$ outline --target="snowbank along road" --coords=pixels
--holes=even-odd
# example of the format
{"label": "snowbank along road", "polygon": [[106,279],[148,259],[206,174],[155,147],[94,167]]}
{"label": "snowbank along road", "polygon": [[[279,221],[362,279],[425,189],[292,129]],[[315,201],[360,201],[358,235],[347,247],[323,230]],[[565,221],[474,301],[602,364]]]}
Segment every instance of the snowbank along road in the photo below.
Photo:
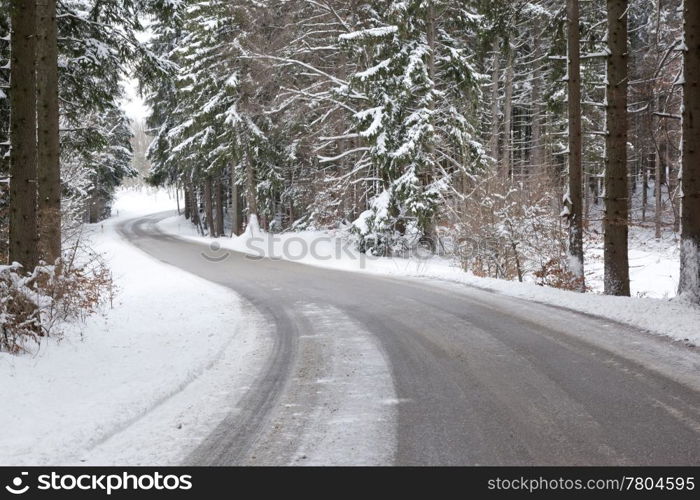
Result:
{"label": "snowbank along road", "polygon": [[700,465],[700,366],[698,350],[597,318],[449,283],[381,277],[312,267],[290,262],[250,258],[233,252],[211,259],[207,246],[159,232],[155,223],[173,213],[168,212],[126,221],[120,227],[121,234],[142,250],[167,263],[239,292],[273,335],[274,344],[261,375],[247,391],[236,411],[228,415],[183,463],[200,465],[279,464],[606,465]]}

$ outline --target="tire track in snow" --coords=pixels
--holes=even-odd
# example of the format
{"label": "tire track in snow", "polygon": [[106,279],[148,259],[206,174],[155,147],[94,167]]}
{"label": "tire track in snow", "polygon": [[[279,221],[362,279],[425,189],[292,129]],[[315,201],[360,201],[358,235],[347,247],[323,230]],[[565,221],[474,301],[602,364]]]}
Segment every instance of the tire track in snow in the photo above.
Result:
{"label": "tire track in snow", "polygon": [[393,463],[396,447],[396,398],[390,369],[376,339],[358,324],[336,308],[314,304],[299,304],[296,317],[299,331],[297,358],[291,378],[278,405],[269,418],[265,430],[243,461],[244,464],[289,465],[386,465]]}

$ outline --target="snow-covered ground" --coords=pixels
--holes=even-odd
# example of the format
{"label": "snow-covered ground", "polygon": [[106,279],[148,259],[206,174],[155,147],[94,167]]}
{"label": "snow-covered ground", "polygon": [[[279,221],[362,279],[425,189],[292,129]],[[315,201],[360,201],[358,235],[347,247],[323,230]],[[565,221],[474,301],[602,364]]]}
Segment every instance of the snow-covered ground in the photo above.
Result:
{"label": "snow-covered ground", "polygon": [[89,228],[93,248],[105,255],[119,290],[113,306],[83,322],[63,326],[63,339],[45,339],[34,354],[17,356],[0,353],[0,399],[4,402],[0,416],[0,465],[128,464],[176,464],[235,406],[237,398],[254,379],[271,343],[264,332],[249,321],[237,295],[230,291],[155,260],[121,239],[114,229],[119,221],[139,214],[174,208],[174,202],[163,191],[121,191],[114,209],[115,217]]}
{"label": "snow-covered ground", "polygon": [[334,231],[310,231],[293,233],[271,234],[249,229],[239,237],[217,239],[200,236],[192,225],[182,216],[174,216],[159,222],[160,229],[171,234],[209,244],[211,255],[219,258],[227,250],[247,253],[254,257],[264,256],[295,261],[312,265],[343,270],[388,275],[439,279],[486,289],[511,296],[559,306],[621,322],[654,333],[695,345],[700,345],[700,309],[665,297],[674,297],[678,276],[677,245],[668,237],[657,242],[650,237],[648,231],[632,231],[630,256],[633,297],[612,297],[594,293],[602,291],[602,261],[597,252],[602,243],[594,241],[590,244],[588,259],[589,269],[587,278],[594,292],[583,294],[523,283],[478,277],[463,271],[450,259],[435,257],[427,259],[379,258],[358,253]]}
{"label": "snow-covered ground", "polygon": [[[630,286],[632,296],[657,298],[664,299],[676,297],[679,277],[679,242],[677,236],[671,231],[663,233],[661,239],[657,241],[654,237],[654,228],[638,227],[632,227],[629,234],[629,258]],[[601,233],[589,235],[586,240],[586,278],[587,286],[597,293],[603,293],[603,238]]]}

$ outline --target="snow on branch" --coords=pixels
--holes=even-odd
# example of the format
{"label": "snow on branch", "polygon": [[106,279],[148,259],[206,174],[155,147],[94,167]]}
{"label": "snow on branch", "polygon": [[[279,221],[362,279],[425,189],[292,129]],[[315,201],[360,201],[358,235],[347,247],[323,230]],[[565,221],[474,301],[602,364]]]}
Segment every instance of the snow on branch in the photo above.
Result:
{"label": "snow on branch", "polygon": [[398,32],[398,26],[387,26],[383,27],[372,28],[356,31],[350,33],[344,34],[339,35],[339,39],[347,41],[352,40],[359,40],[384,36]]}
{"label": "snow on branch", "polygon": [[656,116],[663,118],[667,118],[677,120],[681,120],[683,116],[674,114],[661,112],[654,112],[653,114]]}
{"label": "snow on branch", "polygon": [[365,147],[359,147],[349,150],[345,151],[336,156],[332,157],[328,157],[320,156],[318,157],[320,163],[326,163],[336,161],[344,157],[357,152],[367,151],[371,148]]}
{"label": "snow on branch", "polygon": [[305,68],[320,76],[323,76],[340,85],[349,86],[348,82],[336,77],[313,66],[302,61],[290,58],[259,54],[253,54],[249,55],[243,55],[239,57],[242,59],[267,59],[290,64],[295,64]]}

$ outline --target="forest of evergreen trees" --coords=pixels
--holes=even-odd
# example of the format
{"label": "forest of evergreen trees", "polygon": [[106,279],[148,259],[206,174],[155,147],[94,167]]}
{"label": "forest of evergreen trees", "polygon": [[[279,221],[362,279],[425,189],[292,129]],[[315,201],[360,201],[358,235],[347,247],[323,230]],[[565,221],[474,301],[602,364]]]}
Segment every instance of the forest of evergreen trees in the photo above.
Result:
{"label": "forest of evergreen trees", "polygon": [[681,290],[697,298],[698,162],[691,159],[698,132],[680,110],[693,115],[693,65],[697,65],[697,8],[694,2],[625,0],[453,1],[436,0],[231,2],[180,2],[173,17],[152,24],[151,51],[172,67],[143,88],[154,111],[148,122],[155,139],[150,149],[151,183],[179,186],[185,193],[188,217],[210,235],[223,235],[226,217],[233,233],[240,234],[245,216],[256,215],[266,230],[346,225],[362,250],[381,255],[405,255],[418,245],[459,254],[466,268],[480,274],[512,279],[534,271],[556,286],[584,290],[583,233],[592,230],[604,233],[606,294],[629,295],[628,226],[645,222],[652,211],[658,238],[663,225],[683,230]]}
{"label": "forest of evergreen trees", "polygon": [[[700,303],[700,174],[699,141],[700,3],[689,0],[401,0],[47,0],[0,0],[0,260],[18,263],[28,272],[40,263],[57,264],[75,225],[107,216],[113,188],[136,172],[131,161],[132,128],[119,105],[122,78],[135,74],[152,112],[145,131],[150,135],[148,183],[176,188],[184,195],[186,216],[204,233],[214,236],[239,234],[252,222],[271,232],[342,226],[363,252],[404,257],[418,248],[457,255],[465,268],[479,275],[521,280],[528,272],[555,286],[585,291],[583,239],[588,232],[604,234],[605,293],[629,296],[628,227],[643,224],[681,233],[680,294]],[[147,31],[149,40],[140,43],[137,34]]]}

